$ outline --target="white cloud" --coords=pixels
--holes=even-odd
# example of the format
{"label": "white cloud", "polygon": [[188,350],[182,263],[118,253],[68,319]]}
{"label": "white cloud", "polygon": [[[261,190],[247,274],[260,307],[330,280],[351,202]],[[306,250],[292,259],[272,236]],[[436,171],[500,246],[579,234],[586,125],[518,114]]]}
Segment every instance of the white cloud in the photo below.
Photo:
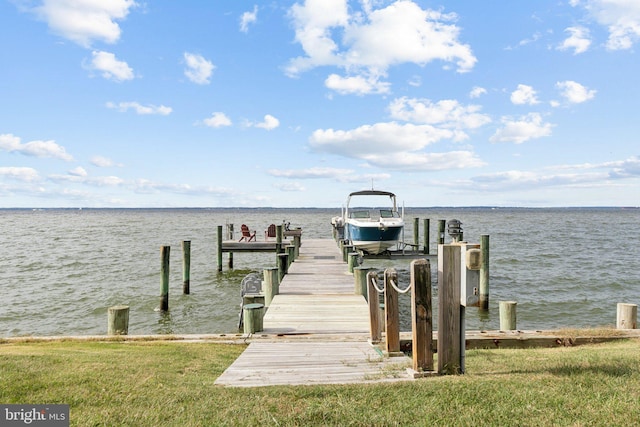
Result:
{"label": "white cloud", "polygon": [[134,0],[111,0],[107,1],[91,0],[43,0],[41,5],[31,9],[39,18],[45,21],[53,32],[84,47],[90,47],[94,40],[99,40],[108,43],[115,43],[120,39],[121,29],[116,21],[124,19],[136,4]]}
{"label": "white cloud", "polygon": [[349,94],[363,95],[368,94],[384,94],[390,92],[390,84],[386,82],[379,82],[379,76],[363,76],[363,75],[347,77],[342,77],[336,74],[331,74],[325,81],[325,86],[330,89],[344,95]]}
{"label": "white cloud", "polygon": [[46,141],[35,140],[24,144],[21,143],[21,139],[11,134],[0,134],[0,150],[4,150],[10,152],[16,152],[24,155],[42,158],[54,158],[72,162],[73,157],[66,152],[65,148],[59,145],[52,140]]}
{"label": "white cloud", "polygon": [[591,90],[580,84],[574,81],[564,81],[556,83],[556,87],[561,91],[561,96],[567,100],[567,102],[574,104],[579,103],[585,102],[594,98],[597,91],[595,90]]}
{"label": "white cloud", "polygon": [[209,127],[216,128],[228,126],[232,126],[232,122],[223,112],[214,112],[211,117],[203,120],[204,124]]}
{"label": "white cloud", "polygon": [[258,8],[255,4],[252,12],[244,12],[241,17],[240,20],[240,31],[247,33],[248,31],[249,24],[255,23],[257,20],[257,16]]}
{"label": "white cloud", "polygon": [[512,142],[519,144],[529,140],[543,137],[551,135],[552,125],[549,123],[544,123],[541,115],[537,113],[531,113],[526,116],[524,116],[517,120],[513,120],[509,118],[502,118],[503,127],[497,130],[490,139],[491,142]]}
{"label": "white cloud", "polygon": [[308,0],[302,5],[297,3],[289,10],[296,32],[296,38],[306,55],[291,59],[286,69],[287,75],[294,76],[318,66],[334,66],[344,69],[347,75],[341,78],[331,77],[326,82],[343,93],[366,93],[367,88],[373,93],[378,93],[389,84],[379,82],[380,78],[386,76],[387,68],[402,63],[414,63],[422,66],[437,60],[456,64],[458,72],[469,72],[477,62],[469,46],[458,41],[460,29],[453,23],[457,18],[455,14],[448,14],[428,9],[424,10],[412,1],[397,1],[383,8],[373,10],[374,2],[362,2],[362,11],[350,11],[347,0]]}
{"label": "white cloud", "polygon": [[483,95],[487,94],[487,90],[485,88],[479,87],[474,87],[471,91],[469,95],[470,98],[478,98]]}
{"label": "white cloud", "polygon": [[129,110],[134,110],[137,114],[142,115],[168,115],[172,112],[172,108],[162,105],[158,106],[150,104],[145,106],[137,102],[121,102],[117,104],[112,102],[108,102],[106,106],[111,109],[115,109],[121,112],[125,112]]}
{"label": "white cloud", "polygon": [[275,184],[274,187],[275,187],[282,191],[287,192],[300,192],[305,191],[305,187],[300,184],[301,183],[293,182],[284,182],[286,183]]}
{"label": "white cloud", "polygon": [[187,67],[184,72],[185,76],[194,83],[203,85],[204,84],[210,84],[210,79],[215,68],[214,64],[198,54],[194,54],[186,52],[184,54],[184,58]]}
{"label": "white cloud", "polygon": [[28,167],[0,167],[0,177],[10,178],[15,180],[29,182],[38,181],[40,178],[37,171],[35,169]]}
{"label": "white cloud", "polygon": [[257,123],[253,126],[260,128],[262,128],[268,130],[272,130],[278,127],[280,123],[278,119],[271,115],[267,114],[264,118],[263,122]]}
{"label": "white cloud", "polygon": [[83,167],[79,166],[67,172],[71,175],[82,177],[86,177],[88,174],[86,170]]}
{"label": "white cloud", "polygon": [[403,97],[394,100],[389,104],[389,108],[392,118],[409,122],[426,124],[439,125],[445,128],[460,129],[474,129],[491,122],[490,117],[480,113],[481,107],[477,105],[462,106],[457,100],[442,100],[435,103],[428,99],[419,99]]}
{"label": "white cloud", "polygon": [[133,70],[126,62],[118,60],[113,53],[101,51],[93,51],[91,63],[87,67],[87,68],[101,72],[103,77],[106,79],[120,82],[134,79],[134,74]]}
{"label": "white cloud", "polygon": [[578,26],[576,27],[570,27],[564,30],[571,35],[566,39],[558,47],[559,50],[566,50],[573,49],[575,55],[586,52],[589,48],[591,44],[590,35],[588,29],[583,27]]}
{"label": "white cloud", "polygon": [[117,164],[113,162],[114,161],[109,158],[108,158],[101,156],[95,156],[91,158],[90,163],[95,166],[98,167],[105,167],[122,166],[122,164]]}
{"label": "white cloud", "polygon": [[633,44],[640,40],[640,2],[633,0],[586,0],[582,3],[600,25],[607,27],[609,34],[607,44],[607,48],[611,50],[623,50],[632,48]]}
{"label": "white cloud", "polygon": [[530,86],[522,84],[519,84],[516,90],[512,93],[510,98],[512,103],[517,105],[521,105],[525,104],[530,105],[534,105],[539,103],[536,96],[536,91]]}

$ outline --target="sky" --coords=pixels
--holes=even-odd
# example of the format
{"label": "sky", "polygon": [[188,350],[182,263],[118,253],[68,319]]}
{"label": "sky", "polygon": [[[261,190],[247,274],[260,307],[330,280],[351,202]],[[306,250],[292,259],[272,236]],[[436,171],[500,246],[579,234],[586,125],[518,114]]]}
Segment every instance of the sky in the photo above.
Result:
{"label": "sky", "polygon": [[0,207],[341,207],[350,192],[372,188],[394,192],[405,206],[485,206],[546,207],[569,206],[640,206],[640,0],[435,1],[419,0],[312,0],[255,2],[239,0],[0,0]]}

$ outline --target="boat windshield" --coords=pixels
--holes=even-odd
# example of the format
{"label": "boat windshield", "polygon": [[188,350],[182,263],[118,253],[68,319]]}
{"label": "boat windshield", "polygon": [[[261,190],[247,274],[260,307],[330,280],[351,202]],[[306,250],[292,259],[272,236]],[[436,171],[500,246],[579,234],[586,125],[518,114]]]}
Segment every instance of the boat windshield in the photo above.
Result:
{"label": "boat windshield", "polygon": [[380,218],[397,218],[399,217],[399,213],[390,209],[381,209],[380,212]]}

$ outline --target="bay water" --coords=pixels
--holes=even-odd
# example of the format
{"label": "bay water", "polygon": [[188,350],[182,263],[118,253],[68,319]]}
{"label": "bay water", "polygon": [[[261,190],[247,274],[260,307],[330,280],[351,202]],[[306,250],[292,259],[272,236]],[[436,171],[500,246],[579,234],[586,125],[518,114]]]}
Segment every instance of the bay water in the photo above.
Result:
{"label": "bay water", "polygon": [[[130,306],[129,334],[180,334],[237,333],[240,302],[240,282],[246,274],[275,266],[275,255],[270,253],[235,253],[233,271],[227,267],[228,254],[224,254],[223,272],[217,271],[216,234],[218,225],[234,224],[238,236],[241,224],[248,224],[261,241],[269,224],[286,222],[303,229],[302,245],[306,238],[331,238],[330,218],[340,213],[340,209],[321,209],[215,208],[206,209],[0,209],[0,337],[105,334],[107,330],[107,307],[123,304]],[[471,307],[466,310],[466,330],[495,330],[499,328],[498,301],[517,300],[517,323],[520,330],[615,326],[617,302],[638,304],[640,300],[640,209],[636,208],[405,208],[405,241],[413,241],[413,218],[420,218],[420,244],[423,240],[423,219],[430,218],[430,251],[434,254],[438,219],[462,221],[465,241],[479,243],[482,234],[490,235],[490,308],[487,313]],[[169,313],[158,312],[160,289],[160,247],[171,246]],[[381,270],[393,266],[399,273],[400,288],[408,285],[410,260],[366,260],[363,265]],[[182,257],[181,244],[182,240],[191,240],[191,295],[182,295]],[[408,294],[401,297],[401,329],[409,330]],[[437,263],[432,262],[434,303],[437,307]]]}

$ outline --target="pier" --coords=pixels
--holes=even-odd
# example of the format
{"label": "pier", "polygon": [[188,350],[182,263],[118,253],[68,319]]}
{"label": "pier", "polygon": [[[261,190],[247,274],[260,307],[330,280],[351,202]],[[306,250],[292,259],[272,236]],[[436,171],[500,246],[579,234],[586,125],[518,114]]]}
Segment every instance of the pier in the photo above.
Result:
{"label": "pier", "polygon": [[[216,384],[227,386],[252,386],[349,383],[408,380],[405,371],[410,364],[410,359],[406,357],[387,358],[368,342],[369,332],[369,308],[364,296],[354,294],[354,280],[334,241],[330,239],[305,239],[298,258],[290,266],[279,287],[279,294],[274,297],[264,317],[262,334],[279,337],[279,340],[253,341],[238,359],[216,380]],[[299,339],[306,336],[314,338],[309,340]]]}

